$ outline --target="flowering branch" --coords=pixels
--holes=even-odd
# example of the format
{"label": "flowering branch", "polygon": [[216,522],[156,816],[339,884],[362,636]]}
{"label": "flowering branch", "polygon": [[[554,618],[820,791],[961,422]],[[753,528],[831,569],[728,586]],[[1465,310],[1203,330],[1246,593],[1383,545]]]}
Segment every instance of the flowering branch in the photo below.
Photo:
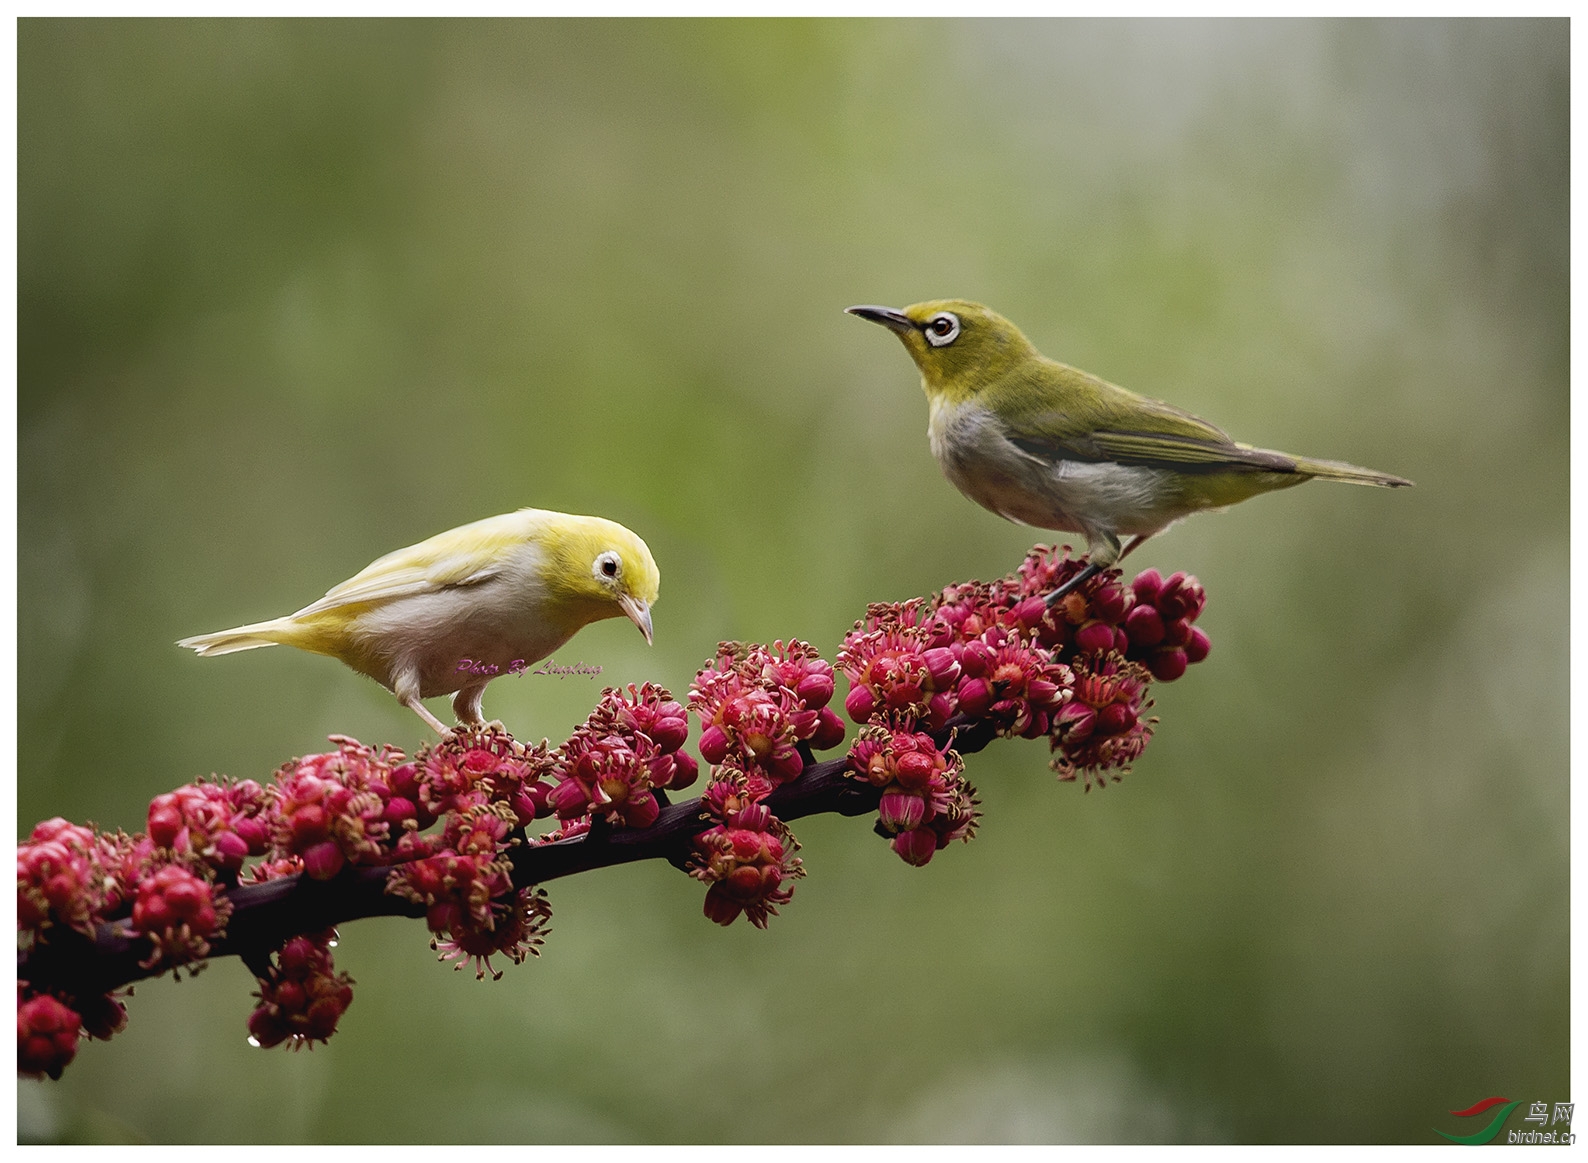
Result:
{"label": "flowering branch", "polygon": [[[42,822],[18,849],[19,1071],[60,1077],[83,1035],[107,1039],[127,1021],[117,990],[150,976],[196,972],[212,957],[238,955],[259,980],[258,1004],[248,1023],[255,1044],[304,1046],[331,1036],[352,998],[351,980],[333,966],[334,926],[376,914],[424,917],[442,957],[500,978],[490,958],[536,956],[551,913],[541,884],[595,868],[660,857],[706,884],[705,915],[725,926],[741,915],[763,928],[805,873],[786,822],[817,813],[877,814],[875,829],[908,864],[923,865],[950,842],[972,838],[979,812],[961,760],[999,736],[1049,737],[1060,780],[1116,781],[1146,746],[1155,720],[1143,718],[1151,679],[1172,680],[1208,652],[1208,638],[1193,625],[1206,600],[1194,578],[1145,571],[1126,589],[1114,570],[1091,580],[1049,609],[1042,598],[1085,564],[1039,545],[1014,576],[952,587],[929,599],[874,607],[846,638],[837,660],[850,685],[844,708],[861,729],[844,757],[818,762],[814,753],[842,743],[846,727],[831,709],[835,669],[806,644],[724,645],[693,681],[687,707],[702,724],[697,748],[711,771],[704,795],[672,805],[667,796],[698,778],[699,763],[685,751],[689,712],[654,685],[606,691],[590,717],[561,748],[523,746],[499,726],[457,732],[413,756],[333,735],[334,751],[286,763],[268,788],[251,781],[194,783],[154,798],[145,833],[113,835],[58,819]],[[530,826],[555,816],[553,829],[535,836]]]}

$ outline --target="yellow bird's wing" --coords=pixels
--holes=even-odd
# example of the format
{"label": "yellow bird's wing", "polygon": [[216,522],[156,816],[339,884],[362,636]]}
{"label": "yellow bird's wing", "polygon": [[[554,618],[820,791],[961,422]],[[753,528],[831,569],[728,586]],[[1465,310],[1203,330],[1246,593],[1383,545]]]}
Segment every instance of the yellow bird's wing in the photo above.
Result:
{"label": "yellow bird's wing", "polygon": [[355,604],[377,604],[454,587],[477,585],[500,575],[516,549],[533,539],[540,526],[539,510],[523,510],[461,526],[381,557],[354,576],[331,589],[325,596],[293,615],[296,619]]}

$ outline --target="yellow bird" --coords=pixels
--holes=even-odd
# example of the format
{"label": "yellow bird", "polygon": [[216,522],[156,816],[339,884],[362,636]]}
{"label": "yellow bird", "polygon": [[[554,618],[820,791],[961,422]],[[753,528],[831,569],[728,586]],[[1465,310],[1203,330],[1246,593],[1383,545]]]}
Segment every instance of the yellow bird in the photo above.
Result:
{"label": "yellow bird", "polygon": [[659,571],[646,543],[626,527],[605,519],[528,508],[464,525],[383,556],[315,602],[289,616],[181,640],[178,644],[206,657],[279,644],[333,657],[383,685],[443,736],[449,731],[420,700],[450,694],[460,724],[479,725],[484,687],[496,676],[518,672],[552,654],[586,624],[622,614],[634,622],[649,644],[652,640],[651,607],[658,597]]}

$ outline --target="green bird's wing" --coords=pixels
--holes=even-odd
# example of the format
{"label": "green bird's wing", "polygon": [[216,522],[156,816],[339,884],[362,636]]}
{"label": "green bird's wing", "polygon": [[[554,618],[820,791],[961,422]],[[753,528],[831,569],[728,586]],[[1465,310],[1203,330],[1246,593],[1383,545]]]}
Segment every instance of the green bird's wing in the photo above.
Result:
{"label": "green bird's wing", "polygon": [[[1173,405],[1147,398],[1064,365],[1048,364],[1040,391],[1034,382],[1016,386],[996,410],[1005,423],[1009,440],[1028,454],[1043,460],[1077,460],[1169,469],[1186,473],[1254,472],[1295,472],[1298,466],[1292,457],[1232,441],[1221,429]],[[1051,406],[1056,395],[1065,399],[1065,408]]]}
{"label": "green bird's wing", "polygon": [[301,617],[355,604],[381,603],[449,588],[476,585],[501,575],[513,551],[527,540],[522,513],[487,519],[441,533],[420,543],[386,554],[293,616]]}

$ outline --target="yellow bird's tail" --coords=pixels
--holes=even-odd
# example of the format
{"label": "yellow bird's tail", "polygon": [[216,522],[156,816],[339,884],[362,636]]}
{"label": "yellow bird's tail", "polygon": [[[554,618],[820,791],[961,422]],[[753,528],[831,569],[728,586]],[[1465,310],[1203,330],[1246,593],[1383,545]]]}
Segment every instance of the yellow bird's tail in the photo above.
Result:
{"label": "yellow bird's tail", "polygon": [[1321,479],[1371,486],[1388,488],[1409,487],[1413,485],[1411,481],[1397,476],[1336,461],[1295,457],[1296,471]]}
{"label": "yellow bird's tail", "polygon": [[201,657],[206,657],[277,645],[301,646],[306,628],[289,617],[243,626],[223,631],[186,638],[177,642],[178,646],[194,650]]}

